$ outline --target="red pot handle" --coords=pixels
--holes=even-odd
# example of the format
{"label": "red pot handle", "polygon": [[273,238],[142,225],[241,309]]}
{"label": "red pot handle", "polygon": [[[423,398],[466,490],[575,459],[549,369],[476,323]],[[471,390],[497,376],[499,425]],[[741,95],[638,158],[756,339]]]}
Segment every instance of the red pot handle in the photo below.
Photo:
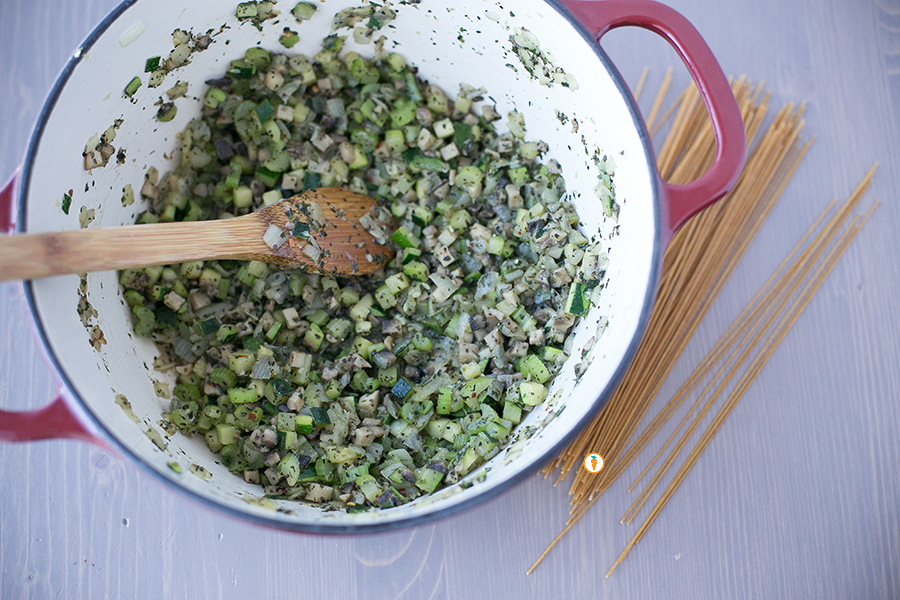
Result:
{"label": "red pot handle", "polygon": [[15,228],[14,213],[14,201],[18,176],[18,168],[0,191],[0,233],[9,234],[13,233]]}
{"label": "red pot handle", "polygon": [[51,402],[42,408],[36,410],[17,412],[0,410],[0,441],[15,442],[35,441],[53,439],[73,439],[90,442],[103,448],[110,449],[106,442],[86,428],[70,408],[63,395],[59,393]]}
{"label": "red pot handle", "polygon": [[675,10],[652,0],[560,0],[563,4],[598,40],[610,30],[624,26],[635,26],[647,29],[663,37],[678,53],[693,77],[711,118],[717,144],[717,151],[713,165],[702,177],[688,184],[675,185],[662,182],[668,201],[664,222],[664,241],[666,245],[672,234],[692,216],[720,199],[733,187],[743,168],[746,151],[746,140],[743,120],[729,83],[707,44],[689,21]]}
{"label": "red pot handle", "polygon": [[[88,429],[71,409],[60,389],[52,401],[40,409],[18,412],[0,410],[0,441],[33,441],[62,438],[75,439],[87,441],[108,449],[107,443]],[[18,174],[18,170],[0,190],[0,233],[11,234],[15,231],[14,202]]]}

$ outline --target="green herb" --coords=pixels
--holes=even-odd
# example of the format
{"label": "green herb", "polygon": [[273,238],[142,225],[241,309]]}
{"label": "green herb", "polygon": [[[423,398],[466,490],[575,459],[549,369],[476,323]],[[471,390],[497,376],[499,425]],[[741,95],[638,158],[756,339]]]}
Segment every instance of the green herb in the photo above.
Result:
{"label": "green herb", "polygon": [[310,227],[309,223],[301,222],[297,222],[294,227],[292,234],[295,237],[303,239],[308,239],[310,236]]}

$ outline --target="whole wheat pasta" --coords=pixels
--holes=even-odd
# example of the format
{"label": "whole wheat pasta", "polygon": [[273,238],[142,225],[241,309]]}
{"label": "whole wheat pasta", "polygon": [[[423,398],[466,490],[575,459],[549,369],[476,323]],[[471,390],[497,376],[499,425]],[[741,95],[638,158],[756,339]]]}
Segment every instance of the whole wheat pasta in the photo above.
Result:
{"label": "whole wheat pasta", "polygon": [[[776,187],[760,210],[752,210],[758,204],[759,185],[749,185],[764,175],[767,179],[780,171],[772,169],[771,158],[795,163],[800,157],[793,153],[774,150],[791,144],[776,143],[775,136],[785,137],[783,127],[800,126],[798,115],[778,117],[752,153],[742,178],[729,197],[692,220],[674,236],[666,255],[655,309],[632,367],[598,417],[544,472],[548,474],[556,467],[561,467],[558,482],[585,456],[581,449],[591,446],[605,457],[608,469],[595,476],[578,473],[572,487],[573,505],[583,502],[582,494],[592,495],[605,489],[620,469],[617,459],[664,381],[672,365],[714,298],[711,294],[704,303],[704,296],[722,284],[737,260],[730,265],[723,262],[728,255],[738,257],[746,247],[734,233],[752,214],[760,221],[771,207],[781,188]],[[698,103],[696,93],[689,88],[677,101],[676,121],[660,151],[660,164],[679,153],[683,162],[696,162],[699,148],[692,140],[704,136],[709,146],[714,147],[711,128],[702,105]],[[755,137],[768,107],[768,95],[760,99],[759,89],[754,92],[747,82],[741,78],[734,86],[747,126],[749,141]],[[689,172],[685,174],[673,173],[667,176],[673,183],[684,183],[694,174]],[[703,152],[707,162],[711,161],[711,152]],[[691,149],[689,153],[679,152],[679,147]],[[796,145],[797,134],[792,139]]]}
{"label": "whole wheat pasta", "polygon": [[[801,310],[829,270],[823,264],[833,264],[861,225],[850,227],[831,250],[825,263],[818,263],[872,179],[870,173],[847,203],[807,245],[824,216],[824,212],[690,378],[630,446],[630,442],[677,359],[770,212],[813,140],[800,145],[804,106],[784,105],[754,145],[768,111],[770,96],[742,78],[732,84],[743,117],[750,151],[742,176],[725,199],[693,218],[674,236],[665,255],[655,308],[633,363],[607,404],[571,445],[542,470],[546,478],[558,467],[557,485],[590,451],[603,454],[607,467],[597,475],[578,469],[570,489],[572,507],[565,528],[529,570],[533,571],[547,553],[631,463],[703,381],[720,366],[672,434],[632,487],[642,479],[687,424],[685,432],[622,520],[630,522],[646,502],[706,416],[747,361],[752,363],[685,462],[613,569],[642,536],[766,360],[752,356],[752,349],[763,343],[767,331],[779,322],[778,332],[763,345],[769,355],[795,318],[792,311]],[[710,166],[716,149],[711,125],[694,86],[687,88],[654,127],[672,118],[671,126],[657,158],[660,172],[670,182],[683,183],[699,176]],[[660,108],[669,80],[668,73],[653,104],[654,118]]]}
{"label": "whole wheat pasta", "polygon": [[[760,322],[758,315],[746,314],[736,320],[733,329],[753,331],[749,336],[744,336],[743,345],[739,341],[732,356],[739,354],[733,361],[727,360],[711,383],[716,383],[716,389],[673,451],[640,498],[625,515],[629,523],[673,461],[702,420],[706,411],[712,407],[731,379],[737,375],[741,376],[716,415],[670,482],[647,518],[607,574],[607,578],[640,540],[716,434],[721,426],[786,334],[869,217],[877,204],[873,205],[864,218],[849,216],[870,184],[872,172],[870,172],[851,197],[807,248],[767,291],[761,300],[763,318]],[[698,368],[717,361],[712,351]],[[744,364],[748,359],[751,363],[745,369]]]}

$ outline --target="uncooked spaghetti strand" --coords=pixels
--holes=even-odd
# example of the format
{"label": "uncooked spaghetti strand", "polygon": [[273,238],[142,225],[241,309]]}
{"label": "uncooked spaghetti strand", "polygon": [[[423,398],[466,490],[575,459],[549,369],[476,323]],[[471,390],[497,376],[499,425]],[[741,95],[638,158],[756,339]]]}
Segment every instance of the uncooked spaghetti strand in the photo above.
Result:
{"label": "uncooked spaghetti strand", "polygon": [[[847,210],[841,210],[841,219],[837,222],[832,221],[828,231],[818,238],[811,252],[804,253],[797,262],[803,264],[798,277],[792,279],[791,284],[787,289],[778,293],[783,293],[782,300],[773,316],[778,314],[782,311],[787,300],[795,294],[800,281],[804,280],[810,270],[821,257],[822,252],[828,247],[841,224],[847,217]],[[802,297],[806,295],[811,284],[808,283],[805,290],[800,294]],[[854,203],[851,199],[846,208],[852,207]],[[817,279],[821,272],[817,272],[812,279]],[[791,279],[791,273],[787,273],[786,277]],[[792,272],[798,269],[791,269]],[[768,324],[767,329],[772,325]],[[850,242],[845,240],[845,244]],[[773,321],[770,317],[769,322]]]}
{"label": "uncooked spaghetti strand", "polygon": [[[783,186],[779,186],[777,193],[771,196],[753,220],[748,223],[741,223],[740,227],[735,230],[744,232],[736,244],[730,249],[729,258],[719,274],[708,288],[706,295],[698,312],[701,316],[705,314],[746,252],[753,238],[757,233],[761,223],[769,214],[779,196]],[[798,155],[788,171],[792,173],[796,166],[803,157],[808,147],[804,147]]]}
{"label": "uncooked spaghetti strand", "polygon": [[[620,521],[629,525],[643,506],[702,422],[706,415],[724,391],[735,371],[731,367],[731,363],[725,363],[715,377],[708,383],[707,387],[698,397],[690,411],[684,417],[676,430],[670,437],[670,441],[676,438],[680,429],[688,420],[693,412],[696,411],[696,415],[682,435],[663,463],[622,518]],[[741,347],[735,348],[733,360],[739,365],[746,359],[752,349],[752,345],[746,347],[738,356]],[[710,391],[710,395],[699,411],[695,410]],[[718,378],[723,375],[722,380]]]}
{"label": "uncooked spaghetti strand", "polygon": [[685,141],[690,131],[688,124],[689,117],[700,98],[695,87],[691,86],[687,90],[680,102],[667,140],[673,140],[669,144],[664,144],[657,157],[657,166],[662,178],[668,180],[670,171],[685,145]]}
{"label": "uncooked spaghetti strand", "polygon": [[786,332],[794,323],[836,264],[838,259],[843,253],[868,219],[877,205],[877,201],[871,208],[868,214],[858,223],[853,223],[849,229],[833,248],[831,252],[790,311],[788,317],[781,325],[781,331],[763,355],[764,359],[755,363],[752,368],[752,377],[745,378],[732,394],[701,439],[705,447],[718,430],[733,408],[759,372],[764,363],[781,340]]}
{"label": "uncooked spaghetti strand", "polygon": [[573,526],[578,520],[593,504],[596,498],[586,503],[586,504],[577,516],[577,518],[571,519],[569,521],[565,527],[548,546],[545,550],[528,570],[526,574],[531,574],[539,564],[549,553],[552,549]]}
{"label": "uncooked spaghetti strand", "polygon": [[[753,220],[738,230],[744,231],[739,242],[731,249],[728,260],[722,270],[712,282],[703,304],[711,304],[721,290],[724,284],[748,249],[751,241],[758,231],[761,224],[770,212],[784,187],[780,185],[775,194],[772,194]],[[788,175],[791,175],[796,167],[805,155],[808,148],[807,144],[797,155],[790,166]]]}
{"label": "uncooked spaghetti strand", "polygon": [[673,103],[669,107],[663,115],[659,119],[657,123],[652,127],[648,127],[651,138],[655,137],[659,131],[672,117],[676,110],[679,106],[683,96],[686,93],[683,91],[679,98]]}
{"label": "uncooked spaghetti strand", "polygon": [[[572,465],[576,464],[576,460],[577,459],[573,456],[572,460],[570,462]],[[651,332],[648,331],[648,338],[651,338]],[[566,474],[561,472],[560,477],[560,478],[564,476]],[[666,319],[670,322],[674,320],[670,320]],[[580,456],[577,460],[580,461]],[[609,403],[612,404],[612,403],[613,402]]]}
{"label": "uncooked spaghetti strand", "polygon": [[[823,262],[809,281],[802,292],[772,332],[761,350],[746,371],[730,396],[682,466],[658,503],[660,508],[670,497],[710,442],[715,433],[721,426],[724,419],[758,374],[763,366],[804,308],[821,285],[825,278],[858,231],[860,226],[856,225],[832,250],[830,254]],[[638,542],[647,528],[642,528],[634,542]]]}
{"label": "uncooked spaghetti strand", "polygon": [[[688,95],[691,91],[689,87],[686,87],[658,120],[653,127],[648,127],[651,137],[655,137],[664,124],[667,123],[686,100]],[[673,145],[671,131],[665,140],[670,151]],[[663,145],[663,150],[667,147]],[[661,96],[658,93],[657,97]]]}
{"label": "uncooked spaghetti strand", "polygon": [[809,286],[801,301],[793,306],[789,316],[783,320],[783,326],[761,354],[764,359],[755,361],[754,365],[730,397],[721,418],[715,421],[715,429],[711,427],[691,453],[685,463],[667,488],[666,492],[645,522],[610,569],[606,577],[621,563],[633,547],[642,537],[673,493],[710,442],[714,434],[749,386],[750,382],[756,377],[765,363],[822,284],[848,246],[871,215],[877,203],[869,211],[862,223],[852,228],[849,234],[844,237],[825,262],[825,267],[816,274],[813,285]]}
{"label": "uncooked spaghetti strand", "polygon": [[[674,182],[685,182],[695,180],[712,165],[716,147],[715,138],[711,121],[708,116],[705,104],[697,103],[691,115],[690,123],[693,133],[691,141],[685,153],[694,157],[694,160],[680,160],[676,168],[672,171],[668,180]],[[750,89],[746,82],[746,78],[742,77],[737,81],[731,84],[732,89],[742,113],[742,118],[746,126],[748,122],[748,111],[750,110],[745,101],[749,96]],[[752,135],[748,135],[746,140],[752,139]]]}
{"label": "uncooked spaghetti strand", "polygon": [[[648,334],[648,340],[650,337],[649,332]],[[561,476],[564,476],[564,474],[561,474]],[[795,164],[794,167],[795,169]],[[620,462],[619,464],[621,464]],[[802,157],[802,154],[801,155]],[[798,159],[799,161],[799,158]],[[671,321],[670,320],[670,322],[671,322]],[[573,462],[574,462],[574,461],[573,460]],[[573,487],[574,487],[574,486],[573,485]]]}
{"label": "uncooked spaghetti strand", "polygon": [[725,230],[725,228],[722,229]]}
{"label": "uncooked spaghetti strand", "polygon": [[666,72],[658,94],[654,102],[647,118],[645,122],[648,129],[652,128],[654,122],[658,114],[665,95],[672,81],[672,69],[670,66]]}
{"label": "uncooked spaghetti strand", "polygon": [[649,68],[645,67],[642,71],[633,93],[634,100],[638,102],[649,72]]}
{"label": "uncooked spaghetti strand", "polygon": [[753,378],[757,375],[766,361],[816,293],[832,270],[841,256],[869,218],[874,210],[878,203],[876,202],[858,224],[854,222],[837,242],[792,307],[780,325],[778,330],[761,355],[761,360],[756,361],[752,367],[751,376],[744,378],[740,384],[729,398],[729,403],[720,410],[720,415],[711,424],[702,441],[707,445],[715,433],[748,387]]}
{"label": "uncooked spaghetti strand", "polygon": [[[737,321],[740,325],[740,329],[754,334],[744,348],[739,357],[735,357],[744,342],[738,339],[731,357],[724,361],[716,375],[695,403],[695,407],[719,377],[724,376],[712,395],[691,424],[669,456],[629,509],[623,519],[627,524],[631,522],[695,431],[736,372],[747,359],[758,341],[757,332],[768,330],[772,322],[808,275],[809,271],[837,232],[837,227],[842,223],[854,203],[850,202],[830,221],[828,228],[819,234],[814,242],[801,256],[797,263],[785,272],[768,295],[776,303],[766,308],[765,319],[759,323]],[[683,425],[692,412],[688,412],[666,445]]]}
{"label": "uncooked spaghetti strand", "polygon": [[[733,343],[740,329],[739,325],[749,315],[762,309],[760,298],[767,289],[771,287],[793,257],[805,243],[811,233],[821,222],[837,201],[833,201],[819,216],[814,224],[794,247],[776,270],[748,304],[732,325],[722,336],[710,352],[710,356],[702,363],[666,404],[663,409],[650,423],[617,464],[623,471],[655,436],[671,415],[709,372],[714,364],[720,360],[725,348]],[[658,457],[654,457],[634,483],[638,482]]]}
{"label": "uncooked spaghetti strand", "polygon": [[[666,319],[669,323],[674,322],[679,322],[675,319]],[[647,335],[648,339],[652,339],[652,337],[651,332],[649,330]],[[566,473],[561,473],[560,478],[564,476],[565,474]],[[574,457],[572,461],[573,465],[575,462]]]}

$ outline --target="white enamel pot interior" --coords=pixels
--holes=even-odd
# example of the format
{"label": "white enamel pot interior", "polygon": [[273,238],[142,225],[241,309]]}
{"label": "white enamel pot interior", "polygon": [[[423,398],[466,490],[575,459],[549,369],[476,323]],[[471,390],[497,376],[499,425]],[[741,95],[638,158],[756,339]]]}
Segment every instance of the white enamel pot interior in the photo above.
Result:
{"label": "white enamel pot interior", "polygon": [[[611,262],[600,301],[579,324],[569,361],[553,384],[548,402],[531,412],[508,447],[462,482],[401,507],[357,513],[327,512],[294,502],[261,500],[261,489],[228,472],[207,448],[202,437],[164,436],[164,450],[144,434],[150,429],[163,433],[157,423],[169,402],[156,396],[153,380],[173,382],[152,368],[157,351],[153,343],[132,334],[129,314],[115,272],[88,274],[83,291],[78,276],[63,276],[25,283],[25,296],[39,339],[61,383],[61,397],[42,411],[3,415],[3,439],[78,437],[106,445],[175,489],[228,514],[276,528],[312,532],[370,531],[415,523],[455,511],[496,494],[532,472],[561,449],[600,409],[634,354],[652,304],[663,246],[680,218],[673,217],[668,197],[679,193],[659,181],[647,133],[627,89],[592,37],[620,24],[637,24],[633,18],[590,20],[606,4],[628,16],[636,4],[613,1],[571,3],[572,10],[594,30],[589,33],[561,6],[539,0],[521,0],[509,6],[492,1],[427,1],[392,6],[397,18],[380,32],[387,47],[402,54],[426,79],[455,94],[461,82],[484,88],[502,116],[514,108],[524,114],[529,138],[549,143],[549,157],[559,161],[587,235],[602,235]],[[82,208],[96,211],[91,228],[131,224],[145,207],[140,200],[127,207],[120,200],[125,184],[139,190],[148,167],[170,171],[179,131],[200,112],[200,101],[177,99],[178,116],[169,123],[156,122],[154,101],[179,80],[189,82],[188,96],[203,98],[206,79],[223,76],[228,63],[256,44],[273,51],[286,51],[277,40],[286,25],[299,32],[301,42],[289,51],[314,55],[338,10],[355,5],[345,0],[315,2],[319,9],[311,20],[298,24],[289,14],[297,0],[278,1],[279,20],[266,22],[261,31],[234,18],[236,2],[139,0],[123,2],[92,34],[67,65],[41,113],[17,183],[13,219],[17,231],[27,233],[77,229]],[[212,30],[214,43],[168,76],[160,88],[148,88],[145,59],[172,51],[172,33],[177,27],[197,34]],[[577,85],[546,85],[529,76],[509,42],[517,27],[529,30]],[[125,162],[85,172],[82,155],[85,142],[121,119],[114,146],[125,151]],[[604,217],[594,191],[597,170],[590,156],[595,152],[615,157],[615,189],[621,209],[617,222]],[[741,164],[731,164],[732,173],[693,199],[692,211],[721,196],[737,175]],[[131,100],[123,96],[122,90],[136,74],[144,83]],[[371,56],[373,45],[357,45],[347,29],[346,47]],[[134,422],[116,402],[117,394],[127,397],[139,422]],[[592,343],[587,370],[577,379],[575,366]],[[72,189],[72,205],[67,215],[59,207],[63,194]],[[83,321],[77,309],[81,300],[97,311]],[[671,13],[668,9],[642,0],[636,6]],[[106,340],[96,351],[91,343],[92,331]],[[183,468],[179,475],[168,465],[175,461]],[[727,84],[713,61],[714,74]]]}

